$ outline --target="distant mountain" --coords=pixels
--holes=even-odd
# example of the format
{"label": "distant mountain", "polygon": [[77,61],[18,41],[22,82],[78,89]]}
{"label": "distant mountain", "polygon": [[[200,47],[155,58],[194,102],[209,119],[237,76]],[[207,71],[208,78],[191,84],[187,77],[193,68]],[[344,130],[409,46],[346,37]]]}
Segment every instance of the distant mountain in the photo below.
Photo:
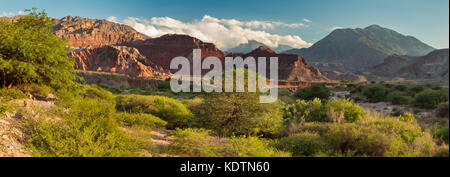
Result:
{"label": "distant mountain", "polygon": [[[241,44],[234,48],[228,50],[228,52],[243,53],[248,53],[261,46],[266,46],[266,45],[260,42],[253,40],[249,40],[248,43],[245,43]],[[292,47],[285,45],[280,45],[276,48],[273,48],[274,51],[278,53],[280,53],[287,50],[292,49]]]}
{"label": "distant mountain", "polygon": [[[339,29],[335,30],[323,39],[308,48],[287,50],[285,53],[289,53],[301,55],[311,62],[316,63],[319,68],[327,70],[338,70],[343,72],[363,70],[369,67],[382,63],[387,56],[396,54],[399,55],[422,56],[436,49],[426,44],[411,36],[406,36],[389,29],[376,25],[372,25],[363,29],[359,28],[353,29]],[[328,64],[332,64],[330,69]]]}
{"label": "distant mountain", "polygon": [[364,74],[377,76],[381,79],[385,79],[402,78],[416,80],[449,80],[449,49],[442,49],[440,50],[435,50],[424,56],[419,57],[413,56],[403,56],[395,55],[387,57],[382,64],[373,67],[365,71]]}

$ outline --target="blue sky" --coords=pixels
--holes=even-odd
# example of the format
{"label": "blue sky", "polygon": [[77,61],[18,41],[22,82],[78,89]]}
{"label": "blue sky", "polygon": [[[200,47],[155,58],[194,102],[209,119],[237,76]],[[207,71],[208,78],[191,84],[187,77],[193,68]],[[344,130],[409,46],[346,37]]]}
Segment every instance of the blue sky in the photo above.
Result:
{"label": "blue sky", "polygon": [[[334,27],[357,28],[363,28],[372,24],[377,24],[394,30],[403,34],[410,35],[436,48],[449,48],[449,0],[443,0],[313,0],[220,0],[195,0],[191,1],[183,0],[167,0],[163,1],[141,0],[130,0],[126,1],[112,0],[6,0],[0,0],[0,15],[7,15],[18,14],[20,10],[33,7],[46,10],[49,16],[59,18],[67,15],[106,19],[112,16],[116,17],[118,22],[125,23],[125,19],[132,17],[149,20],[154,17],[167,17],[185,23],[196,24],[193,22],[202,20],[207,15],[216,19],[233,19],[243,22],[257,21],[266,22],[281,22],[285,24],[301,24],[305,26],[289,27],[281,25],[273,28],[261,29],[252,28],[253,31],[263,31],[271,35],[278,35],[282,37],[269,36],[272,41],[283,43],[296,42],[301,41],[298,39],[282,38],[288,35],[300,37],[302,41],[310,44],[316,42],[329,34]],[[213,39],[212,34],[200,34],[211,40],[224,40],[222,39]],[[224,42],[223,46],[232,45]],[[147,26],[155,22],[147,22]],[[195,30],[193,34],[201,33]],[[187,30],[185,29],[170,29],[174,30]],[[153,25],[152,27],[161,28]]]}

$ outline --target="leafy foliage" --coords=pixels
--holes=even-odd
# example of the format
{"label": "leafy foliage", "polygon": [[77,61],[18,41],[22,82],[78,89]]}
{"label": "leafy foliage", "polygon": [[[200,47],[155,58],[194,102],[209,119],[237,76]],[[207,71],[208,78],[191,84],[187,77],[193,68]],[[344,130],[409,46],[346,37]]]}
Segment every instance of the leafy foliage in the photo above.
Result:
{"label": "leafy foliage", "polygon": [[86,157],[129,156],[135,156],[136,149],[134,140],[122,131],[118,126],[117,122],[114,117],[115,113],[114,106],[107,102],[101,102],[95,99],[83,99],[74,104],[68,113],[63,113],[64,120],[56,122],[48,120],[40,122],[34,122],[35,125],[29,127],[28,134],[31,135],[26,146],[33,152],[33,156],[58,157]]}
{"label": "leafy foliage", "polygon": [[167,122],[157,117],[150,114],[140,113],[135,114],[131,113],[120,113],[115,117],[117,117],[119,121],[123,123],[127,126],[138,126],[148,128],[161,128],[165,126],[166,126]]}
{"label": "leafy foliage", "polygon": [[189,128],[185,129],[178,129],[171,134],[175,137],[170,147],[170,153],[192,157],[284,157],[291,155],[288,153],[277,150],[271,147],[269,141],[254,137],[242,137],[220,138],[211,136],[212,132],[204,129],[194,129]]}
{"label": "leafy foliage", "polygon": [[275,134],[281,130],[283,122],[281,111],[282,106],[280,101],[269,104],[265,104],[259,103],[259,95],[255,93],[242,92],[244,93],[213,93],[206,97],[202,103],[192,108],[193,111],[196,117],[190,121],[189,125],[193,127],[206,128],[213,129],[219,136],[244,135],[252,135],[261,134],[265,136],[269,136]]}
{"label": "leafy foliage", "polygon": [[421,108],[429,108],[427,109],[435,108],[439,103],[448,101],[449,99],[449,93],[448,89],[439,90],[435,90],[427,89],[415,95],[414,102],[413,100],[413,105],[418,107]]}
{"label": "leafy foliage", "polygon": [[318,98],[322,100],[326,100],[331,96],[331,92],[329,88],[328,88],[323,84],[316,84],[309,87],[302,88],[298,89],[295,93],[295,95],[298,99],[307,100],[313,100],[314,98]]}
{"label": "leafy foliage", "polygon": [[128,95],[124,95],[122,96],[118,96],[116,99],[117,104],[116,105],[117,110],[124,111],[131,113],[145,113],[152,114],[159,117],[167,122],[167,127],[169,128],[184,127],[187,121],[193,117],[193,115],[190,111],[184,104],[179,101],[175,99],[162,96],[150,96]]}
{"label": "leafy foliage", "polygon": [[55,89],[71,87],[74,83],[75,77],[73,73],[74,60],[68,56],[69,50],[66,46],[66,42],[56,37],[52,32],[53,23],[45,12],[36,12],[36,9],[26,11],[30,13],[15,22],[10,22],[3,20],[0,21],[0,88],[9,87],[20,84],[35,83],[47,85]]}

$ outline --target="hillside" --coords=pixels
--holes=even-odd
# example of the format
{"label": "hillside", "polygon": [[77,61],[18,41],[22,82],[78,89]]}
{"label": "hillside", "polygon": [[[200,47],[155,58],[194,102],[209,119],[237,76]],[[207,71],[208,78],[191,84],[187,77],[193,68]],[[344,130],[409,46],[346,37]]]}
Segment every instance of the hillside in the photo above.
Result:
{"label": "hillside", "polygon": [[448,80],[449,76],[449,49],[443,49],[439,50],[436,50],[424,56],[419,57],[411,56],[403,56],[395,55],[387,57],[382,64],[375,66],[371,68],[364,73],[367,75],[374,75],[380,77],[380,79],[392,79],[397,77],[414,80]]}
{"label": "hillside", "polygon": [[[323,39],[319,41],[309,48],[287,50],[285,53],[299,54],[307,59],[311,62],[315,62],[320,63],[318,68],[329,70],[337,69],[342,72],[362,70],[362,69],[382,63],[387,56],[396,54],[399,55],[422,56],[434,50],[434,48],[426,44],[411,36],[406,36],[395,31],[376,25],[372,25],[363,29],[359,28],[353,29],[337,29]],[[326,64],[331,63],[331,65],[332,69]],[[339,65],[342,64],[341,67],[334,67]]]}
{"label": "hillside", "polygon": [[132,42],[132,41],[148,39],[149,37],[136,31],[136,30],[129,26],[111,22],[104,20],[84,18],[78,16],[74,17],[70,16],[67,16],[59,20],[54,18],[55,25],[53,29],[54,34],[60,38],[68,40],[72,48],[100,47],[102,46],[118,44]]}

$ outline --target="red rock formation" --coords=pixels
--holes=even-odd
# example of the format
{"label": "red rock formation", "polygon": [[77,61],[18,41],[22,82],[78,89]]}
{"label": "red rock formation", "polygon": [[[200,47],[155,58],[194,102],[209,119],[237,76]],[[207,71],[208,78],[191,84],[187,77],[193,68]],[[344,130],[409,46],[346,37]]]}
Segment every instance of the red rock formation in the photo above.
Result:
{"label": "red rock formation", "polygon": [[126,74],[130,76],[137,77],[158,77],[167,78],[171,75],[169,71],[164,69],[161,67],[152,63],[135,48],[123,46],[104,46],[106,47],[92,48],[88,48],[72,52],[71,54],[76,60],[75,64],[75,68],[79,70],[90,71],[96,71],[117,73]]}
{"label": "red rock formation", "polygon": [[169,69],[171,60],[176,57],[182,56],[192,60],[193,53],[193,49],[201,49],[201,58],[204,59],[208,57],[213,56],[219,58],[224,58],[225,54],[217,48],[214,44],[210,43],[206,43],[196,38],[185,35],[178,35],[168,34],[158,38],[148,39],[144,41],[140,41],[131,43],[125,45],[130,46],[136,48],[145,56],[152,62],[164,68],[165,69]]}
{"label": "red rock formation", "polygon": [[54,20],[55,24],[53,31],[55,35],[63,39],[69,40],[70,46],[73,48],[98,47],[109,45],[113,45],[117,44],[126,43],[134,41],[148,39],[149,37],[145,35],[138,32],[131,27],[124,25],[111,22],[104,20],[90,19],[77,16],[77,17],[67,16],[59,20]]}
{"label": "red rock formation", "polygon": [[267,65],[266,68],[268,74],[270,69],[269,62],[270,57],[278,57],[278,70],[279,80],[298,81],[327,81],[328,79],[324,76],[321,73],[317,68],[312,67],[307,63],[305,59],[300,56],[293,54],[278,54],[269,48],[264,46],[258,48],[247,54],[243,55],[231,53],[226,56],[240,56],[244,58],[244,59],[248,57],[254,57],[257,61],[259,57],[266,57],[266,61]]}

